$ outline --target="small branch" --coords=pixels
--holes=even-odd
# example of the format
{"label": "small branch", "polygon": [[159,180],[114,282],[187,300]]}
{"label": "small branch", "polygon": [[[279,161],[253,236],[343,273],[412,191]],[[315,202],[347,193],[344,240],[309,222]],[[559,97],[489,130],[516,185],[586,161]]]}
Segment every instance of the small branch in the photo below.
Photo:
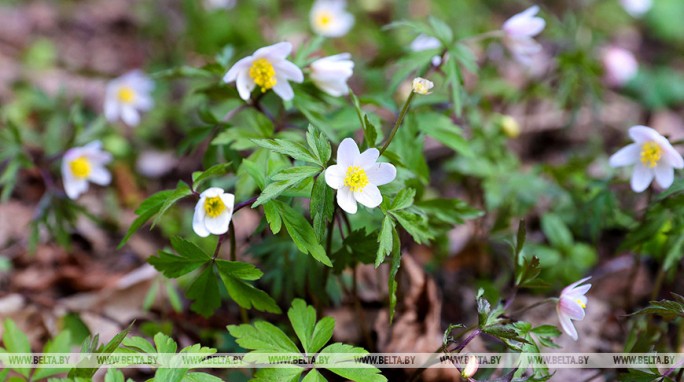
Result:
{"label": "small branch", "polygon": [[527,306],[519,309],[510,313],[509,316],[515,316],[520,314],[528,310],[544,305],[548,303],[555,302],[555,298],[548,298],[546,299],[545,299]]}
{"label": "small branch", "polygon": [[254,203],[257,200],[258,196],[255,196],[245,201],[239,203],[234,206],[234,208],[233,213],[234,213],[243,208]]}
{"label": "small branch", "polygon": [[236,237],[234,225],[232,220],[231,220],[229,225],[230,243],[230,255],[231,261],[237,261],[236,242]]}

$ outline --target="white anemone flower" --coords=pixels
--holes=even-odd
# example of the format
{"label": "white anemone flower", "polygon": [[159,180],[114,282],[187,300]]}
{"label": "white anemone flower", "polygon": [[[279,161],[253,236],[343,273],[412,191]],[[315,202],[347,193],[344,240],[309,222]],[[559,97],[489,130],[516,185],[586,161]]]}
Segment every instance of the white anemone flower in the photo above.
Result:
{"label": "white anemone flower", "polygon": [[289,101],[295,96],[289,81],[301,83],[304,77],[301,69],[285,58],[292,52],[292,44],[288,42],[281,42],[273,45],[258,49],[252,56],[245,57],[234,64],[224,76],[223,81],[227,83],[235,82],[240,96],[245,101],[250,99],[251,93],[255,87],[259,87],[262,93],[271,89],[284,100]]}
{"label": "white anemone flower", "polygon": [[312,7],[310,14],[310,21],[314,32],[319,35],[332,38],[344,36],[354,26],[354,16],[345,10],[347,5],[345,0],[317,0]]}
{"label": "white anemone flower", "polygon": [[67,150],[63,157],[61,168],[64,188],[67,195],[70,199],[77,199],[80,195],[88,190],[89,182],[104,186],[111,182],[111,175],[105,166],[112,161],[112,154],[102,150],[102,143],[99,141],[94,141],[82,147],[77,147]]}
{"label": "white anemone flower", "polygon": [[523,65],[530,66],[533,61],[533,57],[542,50],[541,45],[532,38],[539,34],[544,29],[546,24],[544,19],[536,16],[539,11],[539,7],[535,5],[522,12],[511,17],[503,24],[502,29],[504,33],[504,43],[511,52],[514,58]]}
{"label": "white anemone flower", "polygon": [[637,75],[639,65],[633,54],[628,50],[617,47],[609,47],[602,50],[601,60],[604,68],[605,76],[605,80],[609,85],[618,87],[624,85]]}
{"label": "white anemone flower", "polygon": [[581,285],[592,277],[586,277],[570,285],[563,289],[558,300],[556,307],[557,314],[562,328],[566,334],[576,341],[579,338],[577,332],[571,320],[581,321],[584,318],[587,299],[585,295],[591,287],[591,284]]}
{"label": "white anemone flower", "polygon": [[203,4],[206,10],[211,11],[224,9],[225,10],[234,8],[238,0],[203,0]]}
{"label": "white anemone flower", "polygon": [[152,108],[154,104],[151,93],[154,88],[154,82],[140,70],[134,70],[119,77],[109,82],[106,89],[104,105],[104,113],[107,121],[114,122],[120,119],[127,125],[132,127],[137,126],[140,122],[141,117],[140,113],[148,110]]}
{"label": "white anemone flower", "polygon": [[620,0],[620,2],[625,11],[633,17],[638,18],[644,15],[651,9],[652,5],[652,0]]}
{"label": "white anemone flower", "polygon": [[633,191],[638,193],[646,190],[654,179],[664,189],[670,188],[674,180],[674,169],[684,169],[684,160],[681,154],[674,149],[668,140],[653,129],[645,126],[634,126],[629,129],[629,136],[634,142],[618,151],[610,157],[609,164],[613,167],[634,166],[631,182],[631,187]]}
{"label": "white anemone flower", "polygon": [[211,234],[218,235],[224,234],[228,231],[234,208],[234,202],[235,198],[233,194],[225,193],[223,189],[217,187],[213,187],[206,190],[200,194],[200,199],[196,205],[193,220],[193,229],[196,234],[201,237],[207,237]]}
{"label": "white anemone flower", "polygon": [[431,89],[435,86],[433,82],[424,78],[418,77],[413,80],[412,85],[412,90],[416,93],[422,95],[427,95],[431,93]]}
{"label": "white anemone flower", "polygon": [[354,64],[349,53],[343,53],[336,55],[322,58],[315,61],[311,64],[311,78],[315,85],[323,91],[333,96],[337,97],[349,94],[349,88],[346,81],[352,76],[353,72]]}
{"label": "white anemone flower", "polygon": [[357,202],[369,208],[374,208],[381,204],[383,198],[378,187],[393,181],[396,177],[396,168],[390,163],[376,163],[380,152],[374,148],[370,148],[362,153],[353,139],[347,138],[341,142],[337,152],[337,164],[327,168],[325,172],[325,180],[328,185],[337,191],[337,204],[348,213],[353,214],[357,213]]}
{"label": "white anemone flower", "polygon": [[[438,49],[442,47],[441,42],[437,38],[423,34],[420,34],[411,42],[410,47],[411,51],[418,52],[427,50]],[[438,66],[441,64],[442,60],[441,56],[435,55],[432,59],[432,66]]]}

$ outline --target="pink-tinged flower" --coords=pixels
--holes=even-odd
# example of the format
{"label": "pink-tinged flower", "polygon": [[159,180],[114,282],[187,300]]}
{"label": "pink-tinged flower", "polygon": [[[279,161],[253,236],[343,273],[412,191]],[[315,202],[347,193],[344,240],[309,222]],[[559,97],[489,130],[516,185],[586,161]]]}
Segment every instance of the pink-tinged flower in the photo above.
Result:
{"label": "pink-tinged flower", "polygon": [[82,147],[77,147],[67,150],[63,157],[61,168],[64,188],[67,195],[70,199],[76,199],[89,188],[89,182],[104,186],[111,182],[111,174],[105,167],[112,159],[112,155],[101,149],[102,145],[100,141],[94,141]]}
{"label": "pink-tinged flower", "polygon": [[654,178],[661,187],[666,189],[672,185],[674,178],[674,169],[684,169],[684,160],[679,152],[673,148],[669,141],[653,129],[645,126],[634,126],[629,129],[629,136],[634,142],[618,151],[610,157],[609,164],[613,167],[621,167],[635,165],[631,180],[631,187],[636,193],[641,192],[648,188]]}
{"label": "pink-tinged flower", "polygon": [[619,87],[624,85],[637,74],[639,66],[637,61],[633,54],[629,51],[618,47],[608,47],[603,50],[601,57],[605,75],[605,80],[609,85]]}
{"label": "pink-tinged flower", "polygon": [[345,211],[350,214],[355,214],[357,210],[357,202],[369,208],[374,208],[380,205],[383,199],[378,187],[394,180],[396,176],[396,168],[390,163],[378,163],[379,151],[375,148],[370,148],[360,154],[358,146],[352,138],[346,138],[341,143],[337,152],[337,164],[328,167],[325,172],[325,180],[328,185],[337,191],[337,204]]}
{"label": "pink-tinged flower", "polygon": [[650,10],[652,6],[652,0],[620,0],[621,5],[625,10],[628,13],[633,17],[637,18],[642,16]]}
{"label": "pink-tinged flower", "polygon": [[223,81],[227,83],[235,82],[240,97],[245,101],[250,99],[251,93],[256,86],[262,93],[271,89],[284,100],[288,101],[294,98],[294,92],[289,81],[301,83],[304,77],[300,68],[286,59],[292,50],[292,44],[288,42],[282,42],[258,49],[255,53],[236,62],[224,76]]}
{"label": "pink-tinged flower", "polygon": [[562,328],[568,336],[575,340],[578,340],[578,334],[571,320],[575,320],[580,321],[584,319],[587,300],[585,295],[591,287],[591,284],[581,285],[592,277],[586,277],[566,287],[562,291],[557,304],[556,309]]}
{"label": "pink-tinged flower", "polygon": [[544,19],[536,16],[539,11],[539,7],[535,5],[522,12],[511,17],[503,24],[502,29],[504,33],[504,43],[511,52],[514,58],[523,65],[529,66],[532,62],[533,56],[540,52],[542,49],[541,45],[532,38],[539,34],[544,29],[546,24]]}

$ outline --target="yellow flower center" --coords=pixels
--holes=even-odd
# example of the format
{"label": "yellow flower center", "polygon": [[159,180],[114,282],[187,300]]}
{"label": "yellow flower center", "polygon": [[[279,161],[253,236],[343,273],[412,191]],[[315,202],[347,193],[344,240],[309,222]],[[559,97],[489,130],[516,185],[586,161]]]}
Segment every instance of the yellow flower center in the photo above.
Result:
{"label": "yellow flower center", "polygon": [[651,168],[655,167],[658,163],[661,158],[662,154],[662,148],[655,142],[651,141],[643,144],[642,149],[640,155],[640,159],[643,164]]}
{"label": "yellow flower center", "polygon": [[249,71],[249,75],[254,81],[256,85],[260,87],[262,92],[265,92],[275,86],[277,82],[275,70],[272,65],[267,59],[261,58],[254,61]]}
{"label": "yellow flower center", "polygon": [[586,308],[586,304],[580,299],[576,299],[576,301],[581,308],[584,309]]}
{"label": "yellow flower center", "polygon": [[320,27],[326,27],[331,23],[333,19],[332,15],[328,12],[320,12],[317,18],[317,22]]}
{"label": "yellow flower center", "polygon": [[135,97],[135,91],[129,86],[121,86],[118,91],[117,96],[120,102],[125,103],[132,103]]}
{"label": "yellow flower center", "polygon": [[363,190],[369,183],[368,177],[364,169],[358,166],[352,166],[348,167],[344,181],[344,186],[348,187],[351,191],[355,192],[359,192]]}
{"label": "yellow flower center", "polygon": [[81,179],[87,178],[91,171],[91,165],[89,161],[86,157],[82,156],[71,161],[69,164],[70,169],[74,177]]}
{"label": "yellow flower center", "polygon": [[204,208],[207,215],[212,218],[215,218],[222,214],[226,209],[226,205],[223,202],[219,195],[212,197],[206,197],[204,204]]}

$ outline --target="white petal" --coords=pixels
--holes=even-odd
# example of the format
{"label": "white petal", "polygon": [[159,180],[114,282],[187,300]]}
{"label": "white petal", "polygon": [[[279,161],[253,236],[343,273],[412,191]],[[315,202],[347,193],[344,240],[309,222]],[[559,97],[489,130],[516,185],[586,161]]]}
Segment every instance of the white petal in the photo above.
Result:
{"label": "white petal", "polygon": [[646,126],[638,125],[630,128],[628,132],[629,136],[637,143],[644,143],[650,141],[657,141],[662,137],[658,132],[651,128]]}
{"label": "white petal", "polygon": [[680,169],[684,168],[684,160],[679,152],[668,142],[668,144],[662,147],[664,151],[664,157],[670,166],[675,168]]}
{"label": "white petal", "polygon": [[65,177],[63,181],[65,192],[69,198],[73,200],[77,199],[80,195],[88,190],[88,182],[84,179],[80,179],[72,178],[70,179]]}
{"label": "white petal", "polygon": [[354,161],[353,165],[358,166],[365,169],[370,167],[375,164],[379,156],[379,151],[375,148],[369,148],[359,155]]}
{"label": "white petal", "polygon": [[340,207],[346,212],[350,214],[355,214],[357,211],[357,205],[356,200],[353,193],[346,187],[337,190],[337,202]]}
{"label": "white petal", "polygon": [[200,198],[214,197],[222,195],[225,191],[221,188],[217,187],[212,187],[205,190],[205,191],[200,194]]}
{"label": "white petal", "polygon": [[566,295],[564,294],[569,293],[573,290],[579,285],[591,279],[591,276],[584,278],[569,285],[565,288],[563,290],[561,293],[561,296]]}
{"label": "white petal", "polygon": [[253,56],[255,58],[266,58],[272,61],[283,60],[291,53],[292,49],[292,44],[289,42],[281,42],[265,47],[261,48],[256,51]]}
{"label": "white petal", "polygon": [[346,168],[353,165],[356,159],[360,154],[358,146],[352,138],[345,138],[340,144],[338,148],[337,155],[337,164],[342,166]]}
{"label": "white petal", "polygon": [[610,166],[615,167],[629,166],[634,164],[639,161],[641,148],[639,144],[633,143],[621,149],[610,157],[609,162]]}
{"label": "white petal", "polygon": [[138,110],[142,111],[146,111],[151,109],[154,105],[154,101],[153,100],[150,96],[143,94],[139,94],[135,101],[135,106]]}
{"label": "white petal", "polygon": [[374,208],[380,205],[383,199],[378,187],[372,184],[368,184],[362,191],[356,192],[353,193],[356,200],[358,202],[369,208]]}
{"label": "white petal", "polygon": [[341,189],[344,185],[344,181],[346,174],[346,168],[340,165],[332,165],[327,168],[325,172],[325,178],[327,185],[336,190]]}
{"label": "white petal", "polygon": [[140,117],[139,112],[132,107],[126,105],[122,105],[121,110],[121,117],[123,122],[129,126],[133,127],[138,125],[140,121]]}
{"label": "white petal", "polygon": [[648,188],[654,177],[654,171],[651,169],[644,166],[640,164],[635,165],[631,180],[631,187],[633,191],[638,193],[642,192]]}
{"label": "white petal", "polygon": [[197,235],[201,237],[205,237],[209,236],[210,232],[205,227],[204,221],[206,214],[204,208],[205,198],[200,197],[200,199],[195,207],[195,211],[193,217],[193,230]]}
{"label": "white petal", "polygon": [[223,78],[223,82],[229,83],[235,81],[240,73],[248,70],[248,68],[252,63],[254,59],[251,55],[247,57],[243,58],[235,63],[228,71]]}
{"label": "white petal", "polygon": [[392,164],[386,163],[375,163],[370,167],[366,169],[366,174],[368,177],[370,183],[379,186],[392,182],[396,177],[396,168]]}
{"label": "white petal", "polygon": [[539,6],[533,6],[522,12],[511,17],[503,24],[502,29],[508,34],[514,36],[534,36],[540,33],[545,28],[545,20],[539,17],[535,17],[539,10]]}
{"label": "white petal", "polygon": [[111,182],[111,174],[106,168],[99,166],[95,166],[92,170],[91,174],[89,175],[88,180],[99,185],[106,186]]}
{"label": "white petal", "polygon": [[256,85],[253,79],[249,75],[248,71],[244,71],[239,73],[236,82],[236,87],[241,98],[246,101],[250,99],[251,93]]}
{"label": "white petal", "polygon": [[222,235],[228,231],[229,225],[232,215],[233,214],[225,212],[214,218],[205,215],[204,224],[207,230],[211,233],[215,235]]}
{"label": "white petal", "polygon": [[277,74],[289,80],[299,83],[303,82],[304,78],[302,70],[294,64],[285,60],[281,61],[274,65]]}
{"label": "white petal", "polygon": [[569,317],[561,312],[557,306],[557,312],[562,329],[564,330],[566,334],[574,340],[576,341],[578,339],[578,335],[576,330]]}
{"label": "white petal", "polygon": [[229,193],[225,193],[221,195],[220,194],[221,199],[226,207],[230,212],[230,213],[232,217],[232,214],[235,202],[235,197],[233,194]]}
{"label": "white petal", "polygon": [[294,92],[291,86],[287,80],[278,76],[276,84],[273,88],[273,91],[284,100],[287,101],[294,99]]}
{"label": "white petal", "polygon": [[104,105],[104,114],[106,119],[110,122],[114,122],[118,120],[120,112],[120,106],[117,100],[111,96],[110,97],[109,92],[105,98]]}
{"label": "white petal", "polygon": [[662,162],[654,168],[655,178],[657,183],[664,189],[669,188],[672,184],[674,180],[674,169],[671,165],[666,164]]}
{"label": "white petal", "polygon": [[582,320],[585,315],[584,309],[580,306],[578,302],[569,298],[561,297],[558,303],[559,308],[562,313],[566,315],[570,318],[576,320]]}

